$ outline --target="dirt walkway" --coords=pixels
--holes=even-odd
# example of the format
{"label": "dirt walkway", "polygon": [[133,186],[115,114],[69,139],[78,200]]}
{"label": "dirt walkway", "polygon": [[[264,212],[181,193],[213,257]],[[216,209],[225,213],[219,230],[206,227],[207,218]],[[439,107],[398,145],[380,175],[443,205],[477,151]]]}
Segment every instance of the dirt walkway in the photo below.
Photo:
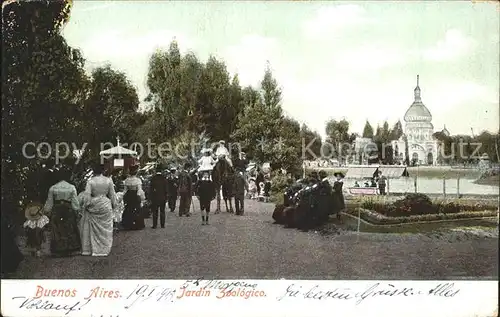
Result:
{"label": "dirt walkway", "polygon": [[151,219],[147,219],[147,228],[141,231],[116,233],[111,255],[106,258],[97,258],[77,256],[68,258],[52,258],[48,256],[38,259],[27,257],[13,278],[45,278],[66,279],[75,278],[98,279],[177,279],[197,277],[227,278],[348,279],[458,279],[465,278],[498,279],[498,242],[496,238],[470,236],[466,239],[449,239],[418,234],[360,234],[344,231],[331,235],[324,235],[314,232],[301,232],[295,229],[286,229],[279,225],[274,225],[271,216],[274,205],[246,200],[246,215],[239,217],[224,212],[218,215],[211,215],[211,225],[202,227],[197,201],[195,214],[189,218],[179,218],[176,214],[168,213],[166,229],[151,229]]}

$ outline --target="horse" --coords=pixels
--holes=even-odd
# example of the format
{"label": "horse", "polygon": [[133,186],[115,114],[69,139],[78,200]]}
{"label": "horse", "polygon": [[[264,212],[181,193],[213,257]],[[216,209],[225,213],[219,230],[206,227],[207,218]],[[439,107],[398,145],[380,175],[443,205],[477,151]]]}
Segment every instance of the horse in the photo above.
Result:
{"label": "horse", "polygon": [[[232,202],[233,194],[234,175],[234,170],[225,159],[219,159],[215,165],[212,171],[212,179],[216,192],[217,207],[215,213],[220,213],[220,203],[221,199],[220,195],[221,189],[227,212],[233,213],[233,206]],[[229,200],[229,206],[227,205]]]}

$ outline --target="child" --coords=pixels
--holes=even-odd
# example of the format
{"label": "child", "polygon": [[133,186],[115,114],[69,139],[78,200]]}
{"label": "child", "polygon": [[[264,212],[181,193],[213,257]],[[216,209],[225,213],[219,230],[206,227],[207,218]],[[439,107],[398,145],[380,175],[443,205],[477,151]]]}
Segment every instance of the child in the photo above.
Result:
{"label": "child", "polygon": [[215,187],[213,183],[210,179],[210,176],[208,172],[204,172],[202,178],[198,181],[197,188],[197,193],[200,201],[200,205],[202,217],[202,225],[208,225],[208,223],[211,201],[216,197],[216,192]]}
{"label": "child", "polygon": [[41,256],[42,243],[45,242],[44,230],[45,226],[50,222],[47,216],[43,215],[43,205],[33,202],[27,205],[25,210],[25,214],[26,220],[23,226],[26,230],[27,240],[27,247],[31,249],[31,253],[37,257]]}

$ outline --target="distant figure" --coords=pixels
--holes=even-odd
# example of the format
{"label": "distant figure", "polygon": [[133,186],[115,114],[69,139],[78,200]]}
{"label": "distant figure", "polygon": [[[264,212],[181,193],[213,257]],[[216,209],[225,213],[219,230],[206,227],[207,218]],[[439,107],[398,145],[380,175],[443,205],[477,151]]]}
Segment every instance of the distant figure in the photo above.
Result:
{"label": "distant figure", "polygon": [[166,218],[165,211],[167,199],[167,182],[166,178],[162,175],[162,170],[159,165],[156,169],[156,174],[152,177],[149,188],[150,192],[149,196],[151,200],[151,207],[152,211],[153,223],[152,227],[153,229],[157,228],[158,216],[158,210],[160,215],[160,224],[161,228],[165,228],[165,222]]}
{"label": "distant figure", "polygon": [[357,188],[361,186],[359,184],[356,180],[353,187]]}
{"label": "distant figure", "polygon": [[380,177],[378,181],[378,186],[380,194],[381,195],[385,195],[387,194],[386,191],[387,180],[385,176],[380,173]]}
{"label": "distant figure", "polygon": [[142,182],[140,178],[136,176],[138,169],[138,165],[129,167],[129,176],[124,182],[124,194],[123,199],[125,206],[124,211],[122,217],[122,225],[125,230],[137,230],[144,229],[145,226],[144,221],[144,216],[141,208],[141,204],[145,199],[145,193],[142,188]]}
{"label": "distant figure", "polygon": [[192,178],[190,172],[191,165],[188,161],[187,163],[185,163],[183,171],[179,175],[179,183],[178,192],[180,197],[179,212],[179,217],[185,216],[190,218],[190,207],[192,199],[193,188]]}
{"label": "distant figure", "polygon": [[233,166],[232,162],[230,158],[230,154],[228,150],[225,146],[225,141],[221,140],[220,142],[219,140],[219,145],[216,150],[215,155],[217,158],[218,159],[224,159],[228,162],[231,167]]}
{"label": "distant figure", "polygon": [[243,215],[244,213],[244,207],[245,191],[248,191],[248,185],[244,176],[243,172],[236,172],[235,175],[234,189],[235,207],[236,215]]}
{"label": "distant figure", "polygon": [[170,210],[170,212],[175,212],[176,207],[176,203],[178,195],[178,178],[176,174],[176,169],[177,168],[174,167],[170,168],[170,173],[167,178],[167,194],[168,206]]}

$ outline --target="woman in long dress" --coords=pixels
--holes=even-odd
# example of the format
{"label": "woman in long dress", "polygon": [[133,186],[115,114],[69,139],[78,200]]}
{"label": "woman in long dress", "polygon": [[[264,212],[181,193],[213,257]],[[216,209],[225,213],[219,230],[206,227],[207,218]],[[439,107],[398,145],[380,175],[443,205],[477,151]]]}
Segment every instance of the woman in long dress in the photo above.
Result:
{"label": "woman in long dress", "polygon": [[344,176],[343,173],[338,172],[333,175],[337,178],[335,181],[333,185],[333,203],[334,207],[333,209],[336,214],[337,219],[340,219],[340,212],[344,210],[345,208],[345,202],[343,194],[343,180]]}
{"label": "woman in long dress", "polygon": [[50,247],[52,255],[67,256],[80,250],[81,246],[77,220],[80,207],[75,186],[68,182],[71,173],[66,168],[62,168],[56,173],[58,182],[54,185],[50,187],[48,194],[46,203],[44,208],[46,213],[50,215],[51,231],[51,238]]}
{"label": "woman in long dress", "polygon": [[113,209],[116,204],[116,198],[113,181],[109,178],[103,175],[104,167],[101,165],[96,165],[93,169],[94,176],[88,182],[86,186],[84,202],[84,210],[80,225],[82,245],[82,255],[103,256],[107,256],[111,250],[113,239]]}
{"label": "woman in long dress", "polygon": [[140,178],[136,176],[138,169],[138,165],[129,167],[129,176],[124,182],[124,195],[123,193],[124,210],[122,216],[122,221],[121,223],[124,230],[137,230],[142,229],[145,227],[143,214],[141,210],[141,202],[145,200],[145,194],[142,188],[142,182]]}

